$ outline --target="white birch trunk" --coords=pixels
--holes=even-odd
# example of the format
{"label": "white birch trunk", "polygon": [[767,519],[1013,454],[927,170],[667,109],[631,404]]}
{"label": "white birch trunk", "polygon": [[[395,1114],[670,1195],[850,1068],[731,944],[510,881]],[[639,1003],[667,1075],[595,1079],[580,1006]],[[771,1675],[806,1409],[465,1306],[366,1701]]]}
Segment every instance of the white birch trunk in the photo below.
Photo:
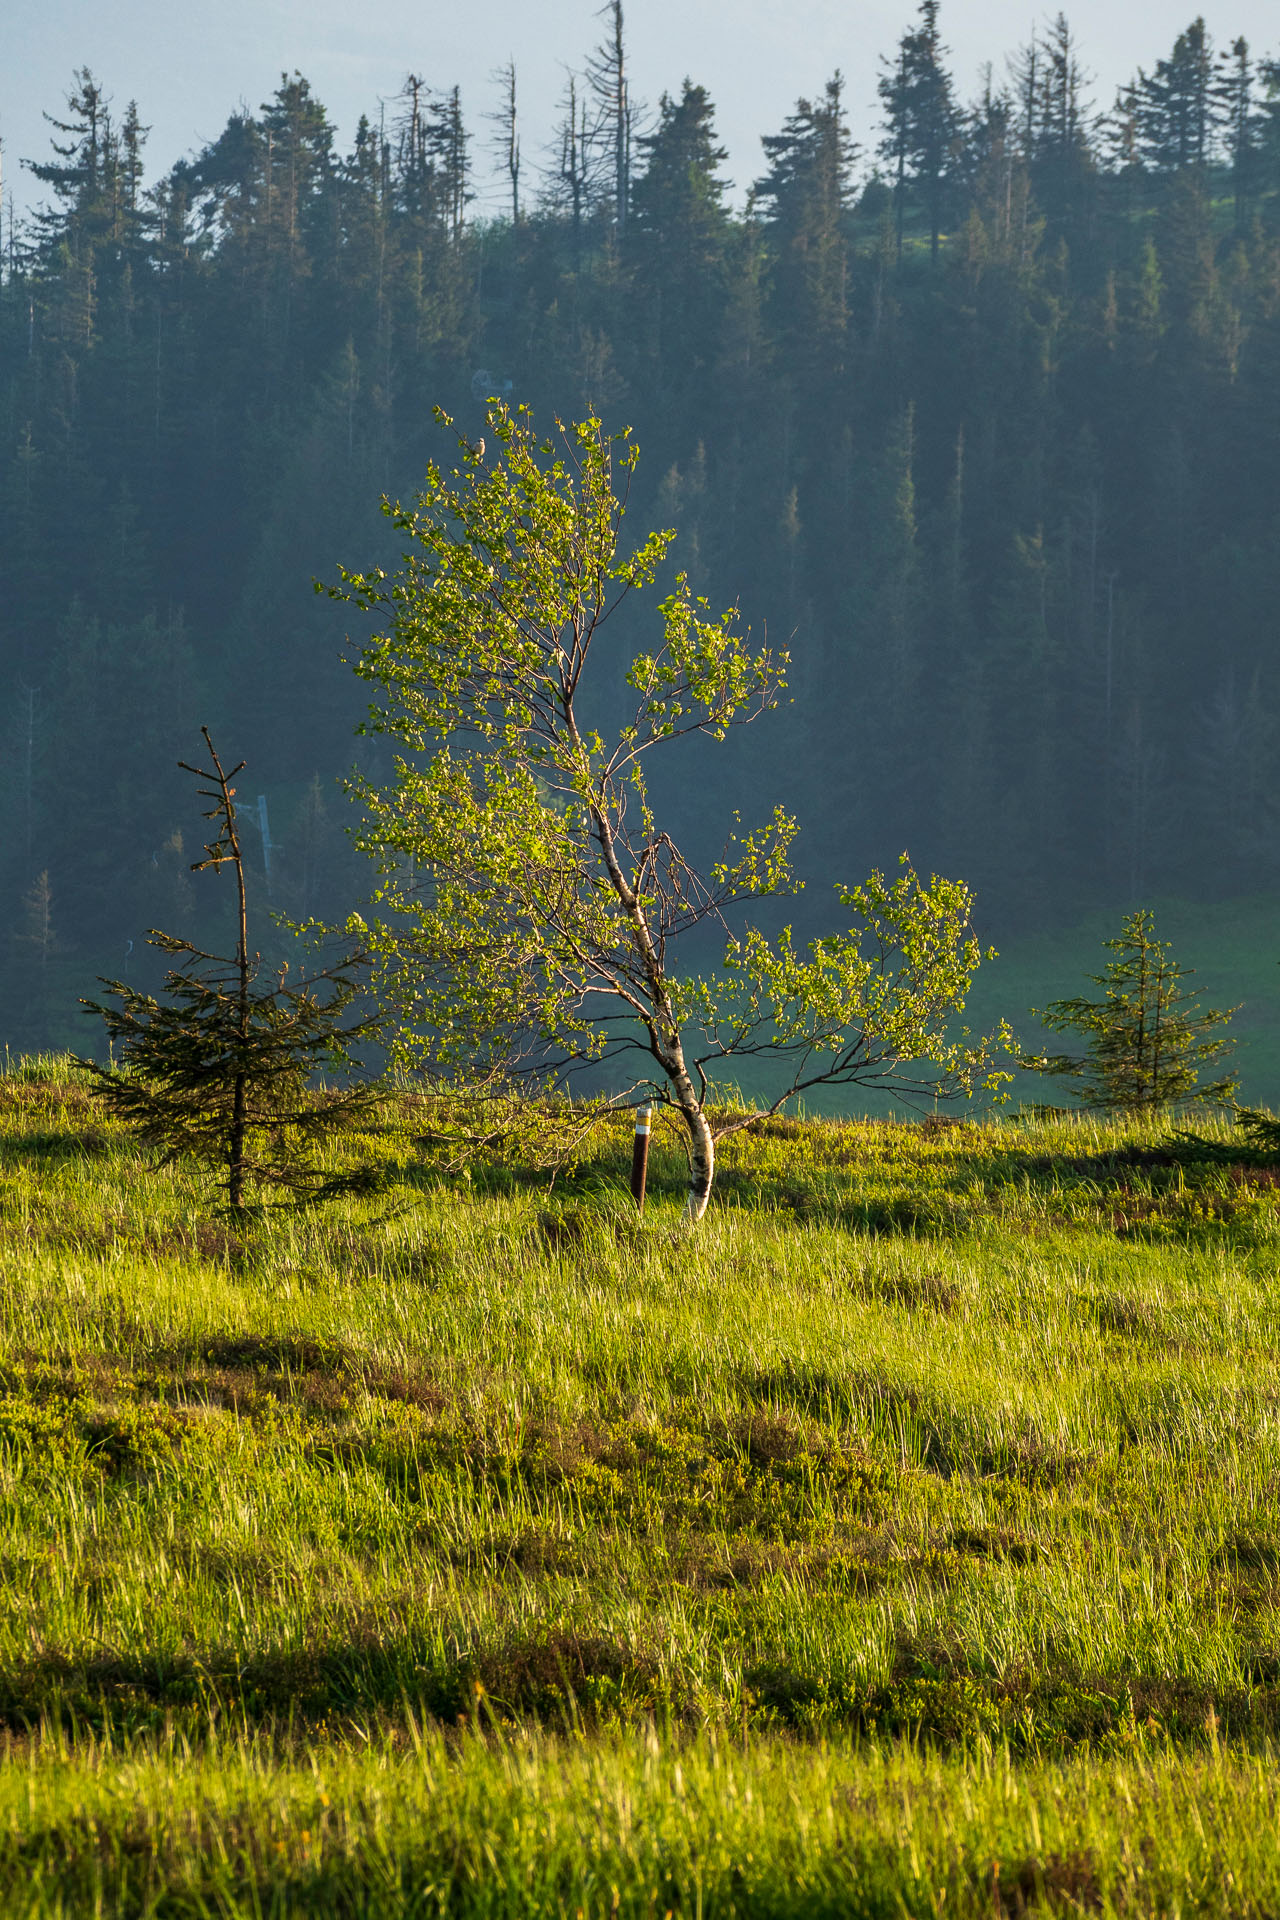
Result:
{"label": "white birch trunk", "polygon": [[663,980],[659,956],[639,897],[623,872],[615,846],[611,824],[602,806],[594,809],[599,843],[611,881],[630,921],[636,950],[642,960],[655,1018],[647,1021],[655,1055],[664,1070],[688,1130],[690,1145],[690,1185],[682,1219],[691,1226],[705,1215],[714,1177],[714,1138],[686,1063],[669,996]]}
{"label": "white birch trunk", "polygon": [[686,1224],[693,1225],[701,1220],[706,1210],[714,1178],[714,1140],[709,1126],[699,1106],[693,1113],[685,1112],[684,1117],[690,1133],[690,1185],[682,1218]]}
{"label": "white birch trunk", "polygon": [[689,1134],[690,1183],[682,1219],[688,1226],[698,1223],[705,1213],[713,1184],[715,1159],[712,1133],[685,1062],[679,1039],[673,1034],[660,1056]]}

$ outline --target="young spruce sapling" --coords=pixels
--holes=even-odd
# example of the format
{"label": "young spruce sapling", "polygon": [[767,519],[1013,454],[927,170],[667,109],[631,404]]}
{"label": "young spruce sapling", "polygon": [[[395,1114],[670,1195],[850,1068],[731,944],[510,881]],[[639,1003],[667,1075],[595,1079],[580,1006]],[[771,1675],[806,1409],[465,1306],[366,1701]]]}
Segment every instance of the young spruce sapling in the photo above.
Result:
{"label": "young spruce sapling", "polygon": [[173,959],[161,1000],[118,980],[103,980],[112,1004],[83,1003],[103,1020],[113,1046],[112,1063],[78,1062],[95,1080],[95,1092],[161,1155],[161,1165],[187,1158],[219,1170],[229,1209],[239,1216],[251,1188],[278,1189],[297,1202],[327,1199],[372,1184],[368,1172],[333,1172],[316,1163],[319,1148],[333,1136],[370,1118],[377,1098],[367,1084],[313,1085],[323,1069],[345,1076],[354,1068],[350,1048],[368,1029],[369,1021],[349,1018],[357,993],[355,955],[293,986],[260,984],[260,955],[250,954],[245,874],[232,781],[244,763],[225,772],[207,729],[202,729],[212,768],[178,764],[199,780],[215,832],[191,871],[231,869],[236,885],[237,938],[233,957],[206,952],[188,939],[152,929],[148,941]]}

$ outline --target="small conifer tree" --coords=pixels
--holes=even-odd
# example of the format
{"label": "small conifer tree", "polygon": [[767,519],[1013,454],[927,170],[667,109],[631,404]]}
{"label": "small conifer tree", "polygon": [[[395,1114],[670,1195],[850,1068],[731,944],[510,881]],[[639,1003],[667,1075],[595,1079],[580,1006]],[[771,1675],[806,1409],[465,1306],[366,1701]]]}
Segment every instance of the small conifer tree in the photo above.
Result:
{"label": "small conifer tree", "polygon": [[1049,1054],[1024,1057],[1021,1065],[1038,1073],[1063,1076],[1083,1106],[1112,1111],[1143,1111],[1180,1105],[1191,1098],[1209,1102],[1230,1102],[1239,1080],[1228,1077],[1200,1086],[1201,1072],[1218,1064],[1236,1043],[1221,1032],[1237,1009],[1201,1009],[1184,985],[1194,971],[1174,962],[1169,944],[1156,939],[1154,912],[1142,908],[1124,919],[1119,937],[1103,943],[1114,956],[1101,975],[1088,976],[1105,991],[1099,1001],[1080,996],[1050,1002],[1044,1010],[1032,1009],[1054,1033],[1078,1032],[1086,1037],[1087,1050],[1083,1055]]}
{"label": "small conifer tree", "polygon": [[246,885],[232,781],[244,764],[225,772],[206,729],[202,729],[213,770],[178,763],[206,785],[200,789],[216,831],[192,872],[232,868],[237,890],[238,935],[234,957],[209,954],[183,938],[152,929],[148,941],[173,958],[162,1001],[119,981],[102,981],[115,1004],[83,1003],[103,1019],[114,1048],[112,1065],[79,1061],[95,1078],[95,1091],[161,1154],[161,1165],[186,1157],[220,1169],[231,1212],[242,1213],[250,1185],[280,1188],[299,1200],[318,1200],[370,1185],[369,1174],[329,1174],[315,1165],[314,1152],[331,1135],[368,1117],[375,1099],[367,1085],[312,1088],[313,1075],[325,1067],[346,1072],[352,1065],[349,1049],[369,1023],[345,1020],[356,995],[353,957],[290,989],[283,972],[274,986],[259,985],[260,958],[249,952]]}

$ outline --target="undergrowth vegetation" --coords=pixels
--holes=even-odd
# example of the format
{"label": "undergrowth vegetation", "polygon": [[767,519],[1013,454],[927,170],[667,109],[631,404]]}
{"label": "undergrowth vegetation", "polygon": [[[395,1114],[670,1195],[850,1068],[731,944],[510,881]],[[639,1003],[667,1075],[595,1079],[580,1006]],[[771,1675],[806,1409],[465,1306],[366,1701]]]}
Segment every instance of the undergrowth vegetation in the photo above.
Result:
{"label": "undergrowth vegetation", "polygon": [[64,1064],[50,1059],[0,1078],[0,1881],[5,1913],[768,1913],[1273,1912],[1280,1894],[1273,1747],[1280,1744],[1279,1175],[1207,1120],[1199,1147],[1157,1120],[1141,1129],[1063,1117],[968,1124],[774,1121],[725,1145],[716,1202],[700,1230],[679,1229],[686,1166],[676,1138],[656,1140],[645,1218],[629,1209],[624,1123],[556,1180],[499,1169],[461,1183],[436,1164],[426,1101],[391,1097],[376,1128],[331,1151],[380,1171],[380,1191],[319,1213],[269,1211],[231,1231],[185,1172],[156,1173]]}

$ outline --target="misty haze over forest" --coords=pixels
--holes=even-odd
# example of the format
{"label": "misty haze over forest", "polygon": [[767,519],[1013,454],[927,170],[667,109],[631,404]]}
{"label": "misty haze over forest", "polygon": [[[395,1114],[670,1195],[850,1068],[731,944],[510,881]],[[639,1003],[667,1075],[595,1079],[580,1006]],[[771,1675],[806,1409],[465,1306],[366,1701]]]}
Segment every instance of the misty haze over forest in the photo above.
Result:
{"label": "misty haze over forest", "polygon": [[1210,43],[1201,21],[1161,46],[1105,115],[1085,108],[1081,54],[1061,17],[1023,49],[990,48],[997,88],[967,100],[951,78],[937,6],[926,0],[885,62],[878,147],[854,153],[839,75],[764,134],[757,186],[744,209],[726,200],[711,73],[681,82],[637,125],[626,86],[625,40],[605,38],[566,88],[558,147],[547,164],[509,147],[507,213],[475,217],[473,170],[504,130],[413,76],[385,116],[374,103],[346,153],[302,75],[162,178],[147,168],[145,99],[128,107],[129,74],[76,75],[41,176],[49,208],[7,235],[0,264],[0,759],[3,1036],[12,1048],[87,1044],[75,1001],[102,973],[148,979],[147,928],[198,925],[189,798],[176,768],[207,723],[267,802],[273,906],[296,916],[342,914],[368,888],[336,779],[356,759],[376,773],[381,744],[355,738],[364,696],[342,657],[346,622],[311,581],[392,557],[378,496],[411,494],[429,457],[453,457],[431,420],[439,404],[474,438],[491,392],[530,405],[541,423],[595,409],[641,444],[629,525],[678,527],[675,564],[792,653],[791,706],[705,759],[669,797],[698,854],[702,819],[784,803],[802,819],[799,864],[814,879],[800,916],[819,925],[833,879],[851,879],[901,851],[975,887],[983,932],[1000,940],[1164,893],[1208,902],[1268,890],[1280,869],[1280,68],[1275,49]]}

